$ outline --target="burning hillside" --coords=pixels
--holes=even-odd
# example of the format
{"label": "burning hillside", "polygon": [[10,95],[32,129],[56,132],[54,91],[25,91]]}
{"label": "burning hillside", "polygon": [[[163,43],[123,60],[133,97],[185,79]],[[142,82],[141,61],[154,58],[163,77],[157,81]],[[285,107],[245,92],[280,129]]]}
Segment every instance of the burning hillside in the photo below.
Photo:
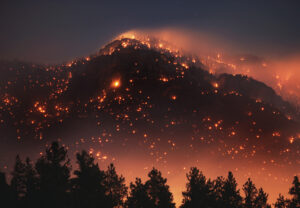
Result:
{"label": "burning hillside", "polygon": [[[46,143],[55,138],[60,138],[70,149],[77,150],[80,144],[85,144],[100,161],[108,160],[113,161],[120,160],[124,157],[133,157],[146,158],[141,166],[146,169],[154,165],[161,165],[171,174],[194,163],[208,166],[211,161],[215,162],[215,168],[239,171],[245,176],[261,177],[266,180],[278,180],[287,185],[287,177],[296,173],[295,167],[300,165],[299,156],[300,132],[298,115],[294,107],[277,95],[274,90],[263,83],[243,75],[217,74],[209,73],[208,66],[199,58],[182,55],[178,49],[174,49],[156,39],[139,40],[134,37],[122,37],[115,40],[100,50],[97,54],[62,65],[52,66],[37,65],[19,62],[1,62],[0,109],[0,128],[2,137],[20,142],[35,143],[34,138]],[[287,173],[276,173],[278,168],[285,168]]]}

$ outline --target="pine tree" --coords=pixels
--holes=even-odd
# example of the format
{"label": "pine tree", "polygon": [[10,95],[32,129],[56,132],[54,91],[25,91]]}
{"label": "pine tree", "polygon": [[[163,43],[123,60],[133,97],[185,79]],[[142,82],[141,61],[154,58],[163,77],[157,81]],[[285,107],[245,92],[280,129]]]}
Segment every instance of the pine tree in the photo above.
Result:
{"label": "pine tree", "polygon": [[104,182],[105,176],[104,171],[100,171],[98,164],[94,164],[94,158],[85,151],[82,151],[82,154],[78,153],[76,156],[79,169],[74,171],[75,178],[72,179],[73,206],[74,207],[80,207],[78,208],[84,207],[86,208],[101,207],[105,200],[105,191]]}
{"label": "pine tree", "polygon": [[29,207],[34,207],[35,205],[34,204],[37,192],[38,186],[38,181],[35,170],[34,169],[29,158],[26,158],[26,162],[24,164],[22,161],[18,155],[17,154],[16,161],[12,175],[11,186],[14,198],[15,203],[16,201],[16,206],[25,205]]}
{"label": "pine tree", "polygon": [[300,184],[298,176],[295,176],[293,182],[293,186],[290,188],[289,193],[291,196],[292,194],[292,198],[289,206],[291,207],[289,208],[299,208],[300,206]]}
{"label": "pine tree", "polygon": [[152,201],[149,195],[148,196],[148,191],[146,185],[142,183],[141,179],[137,177],[135,183],[131,183],[130,186],[130,194],[126,202],[126,207],[131,208],[155,208],[155,204],[153,200]]}
{"label": "pine tree", "polygon": [[173,202],[173,196],[171,192],[169,191],[169,187],[167,184],[167,179],[162,177],[161,172],[154,168],[148,173],[148,175],[149,179],[147,180],[145,184],[148,194],[149,195],[151,200],[154,204],[156,208],[175,208],[175,204]]}
{"label": "pine tree", "polygon": [[224,188],[225,182],[225,178],[221,176],[222,177],[217,177],[217,179],[213,180],[213,193],[211,193],[211,197],[214,197],[215,200],[214,207],[218,208],[222,208],[224,204],[223,202]]}
{"label": "pine tree", "polygon": [[25,197],[26,193],[26,181],[25,170],[26,166],[21,160],[19,156],[20,155],[17,155],[13,171],[11,174],[12,176],[11,182],[11,186],[15,202],[18,204],[20,204],[23,202],[19,202]]}
{"label": "pine tree", "polygon": [[1,207],[6,208],[13,207],[15,206],[10,187],[7,183],[5,174],[6,173],[0,172],[0,201]]}
{"label": "pine tree", "polygon": [[242,206],[242,197],[241,197],[238,189],[237,188],[237,183],[231,171],[230,173],[229,171],[227,179],[225,180],[222,188],[221,199],[221,206],[225,208],[230,207],[234,208],[238,208]]}
{"label": "pine tree", "polygon": [[262,188],[260,188],[256,197],[255,202],[255,207],[258,208],[271,208],[271,207],[267,202],[268,198],[268,194],[264,192]]}
{"label": "pine tree", "polygon": [[288,208],[289,202],[288,200],[284,198],[284,196],[280,194],[278,198],[277,199],[276,203],[275,204],[275,208]]}
{"label": "pine tree", "polygon": [[38,191],[39,182],[36,171],[33,166],[29,158],[26,158],[25,167],[25,179],[26,195],[24,199],[24,205],[26,205],[28,207],[37,207],[38,205],[36,201],[36,200],[38,196]]}
{"label": "pine tree", "polygon": [[183,201],[183,205],[182,203],[181,208],[195,208],[202,207],[200,208],[214,207],[216,202],[214,199],[214,195],[213,184],[210,180],[207,180],[203,173],[199,171],[196,167],[193,167],[187,175],[188,182],[186,186],[187,190],[186,191],[182,193],[184,198]]}
{"label": "pine tree", "polygon": [[268,198],[268,194],[264,192],[262,188],[261,187],[258,191],[257,189],[253,183],[250,178],[249,178],[245,184],[243,186],[243,190],[245,194],[244,205],[245,208],[271,208],[271,207],[267,202]]}
{"label": "pine tree", "polygon": [[39,177],[40,185],[39,195],[40,203],[39,201],[41,207],[62,207],[62,208],[67,206],[67,197],[68,199],[67,193],[69,190],[69,185],[70,169],[71,169],[69,160],[67,157],[67,152],[64,147],[60,147],[57,142],[53,142],[49,149],[46,150],[46,155],[41,157],[37,162],[35,166]]}
{"label": "pine tree", "polygon": [[245,195],[244,202],[244,204],[245,208],[254,208],[255,206],[255,202],[257,195],[258,192],[255,186],[249,177],[247,181],[243,186],[243,190]]}
{"label": "pine tree", "polygon": [[123,205],[124,204],[124,200],[127,195],[127,188],[125,184],[125,179],[122,175],[120,176],[117,175],[115,168],[113,164],[110,164],[105,172],[105,179],[104,183],[106,192],[106,207],[119,207]]}

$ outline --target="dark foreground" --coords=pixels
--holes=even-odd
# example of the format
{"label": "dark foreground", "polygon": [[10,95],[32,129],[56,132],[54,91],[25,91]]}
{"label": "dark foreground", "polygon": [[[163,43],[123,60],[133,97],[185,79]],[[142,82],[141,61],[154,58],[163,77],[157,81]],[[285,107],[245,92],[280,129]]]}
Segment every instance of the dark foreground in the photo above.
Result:
{"label": "dark foreground", "polygon": [[[78,167],[73,173],[71,178],[71,166],[67,154],[67,150],[55,142],[46,151],[45,155],[41,157],[34,163],[28,158],[23,162],[17,155],[14,169],[11,173],[11,180],[9,184],[6,182],[5,174],[0,172],[0,199],[1,207],[49,207],[53,208],[78,207],[82,208],[103,207],[107,208],[116,207],[141,208],[174,208],[173,196],[169,189],[166,178],[163,178],[160,171],[154,168],[148,173],[149,179],[143,183],[140,178],[136,178],[135,182],[130,184],[129,189],[125,184],[125,178],[117,174],[113,164],[109,165],[107,170],[100,170],[98,164],[94,162],[94,158],[84,150],[76,155]],[[257,189],[251,179],[249,178],[243,186],[241,193],[237,188],[237,184],[233,174],[229,172],[227,178],[219,177],[215,180],[207,179],[197,167],[192,167],[187,175],[186,191],[182,192],[183,198],[181,208],[246,208],[266,208],[271,206],[268,202],[268,194],[264,192],[262,188]],[[300,182],[296,175],[289,191],[290,199],[286,199],[281,194],[274,205],[277,208],[300,208]]]}

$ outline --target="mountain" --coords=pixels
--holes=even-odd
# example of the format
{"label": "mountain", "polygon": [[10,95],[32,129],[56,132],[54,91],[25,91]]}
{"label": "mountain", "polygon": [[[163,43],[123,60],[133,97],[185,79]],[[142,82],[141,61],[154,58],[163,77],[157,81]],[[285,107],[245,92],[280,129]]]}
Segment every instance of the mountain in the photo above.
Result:
{"label": "mountain", "polygon": [[19,62],[1,62],[0,107],[0,129],[2,136],[11,140],[20,139],[31,140],[35,138],[46,140],[53,138],[73,137],[74,141],[79,142],[80,138],[93,137],[111,141],[124,145],[147,143],[150,150],[154,148],[163,150],[166,146],[183,146],[180,151],[187,149],[194,151],[204,151],[207,145],[211,147],[213,154],[228,157],[249,158],[264,155],[270,158],[297,158],[300,153],[296,151],[299,146],[298,134],[299,130],[298,116],[294,107],[277,95],[273,89],[262,83],[246,76],[225,74],[214,75],[205,70],[205,66],[196,58],[182,55],[178,52],[157,45],[157,41],[145,42],[133,39],[120,39],[112,42],[100,50],[97,54],[62,65],[50,66]]}

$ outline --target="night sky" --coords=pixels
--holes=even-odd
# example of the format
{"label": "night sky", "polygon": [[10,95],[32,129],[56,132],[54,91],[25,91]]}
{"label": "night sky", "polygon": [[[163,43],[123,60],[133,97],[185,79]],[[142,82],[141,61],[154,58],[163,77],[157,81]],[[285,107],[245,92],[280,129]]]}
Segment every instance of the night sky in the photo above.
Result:
{"label": "night sky", "polygon": [[125,31],[138,28],[177,27],[190,28],[194,30],[216,35],[227,41],[235,44],[249,52],[256,51],[274,53],[273,55],[285,55],[298,52],[300,44],[299,10],[300,6],[299,1],[268,0],[264,1],[255,0],[247,1],[236,1],[232,0],[224,1],[207,0],[189,1],[134,1],[55,1],[9,1],[3,0],[0,4],[0,23],[1,27],[0,42],[0,58],[16,58],[29,61],[53,63],[61,62],[95,52],[115,36]]}
{"label": "night sky", "polygon": [[185,186],[185,175],[191,166],[196,166],[208,176],[214,178],[233,170],[240,186],[250,177],[270,194],[269,201],[274,202],[280,192],[286,196],[293,176],[300,174],[300,84],[300,52],[299,1],[213,1],[51,1],[0,1],[0,171],[11,172],[15,155],[28,156],[34,160],[41,156],[52,141],[57,140],[68,149],[72,164],[75,169],[74,155],[83,148],[95,157],[101,168],[113,161],[118,171],[126,177],[127,184],[136,177],[144,179],[148,171],[155,165],[167,177],[177,205],[181,203],[181,194]]}

